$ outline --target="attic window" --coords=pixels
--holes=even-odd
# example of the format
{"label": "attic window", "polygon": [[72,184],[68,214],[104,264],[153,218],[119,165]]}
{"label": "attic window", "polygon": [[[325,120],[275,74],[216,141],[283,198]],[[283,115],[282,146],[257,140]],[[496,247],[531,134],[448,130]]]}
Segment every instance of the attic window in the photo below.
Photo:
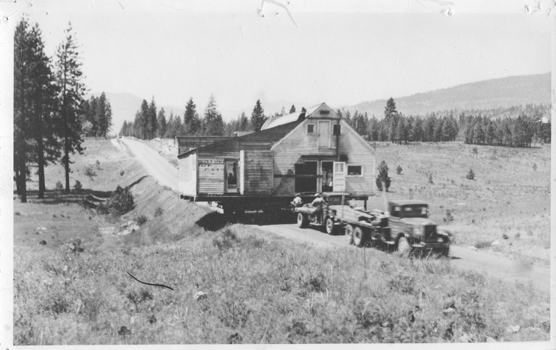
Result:
{"label": "attic window", "polygon": [[327,115],[331,112],[328,110],[321,110],[320,109],[319,114],[323,115]]}
{"label": "attic window", "polygon": [[315,132],[315,124],[307,124],[307,134],[314,134]]}

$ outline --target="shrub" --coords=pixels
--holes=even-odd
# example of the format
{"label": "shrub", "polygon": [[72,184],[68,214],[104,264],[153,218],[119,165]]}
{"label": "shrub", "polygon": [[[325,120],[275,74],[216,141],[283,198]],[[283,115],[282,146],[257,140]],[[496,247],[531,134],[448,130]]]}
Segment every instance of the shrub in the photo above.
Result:
{"label": "shrub", "polygon": [[403,169],[399,164],[396,169],[396,173],[399,175],[401,175],[401,174],[403,170]]}
{"label": "shrub", "polygon": [[163,213],[163,212],[162,208],[158,207],[155,211],[154,216],[157,217],[162,215]]}
{"label": "shrub", "polygon": [[122,169],[120,172],[120,176],[123,176],[125,173]]}
{"label": "shrub", "polygon": [[477,147],[473,147],[472,152],[474,155],[478,155],[478,151]]}
{"label": "shrub", "polygon": [[109,212],[115,215],[122,215],[128,212],[134,208],[134,198],[128,187],[123,188],[118,186],[106,203],[99,206],[99,213],[104,214]]}
{"label": "shrub", "polygon": [[101,170],[100,166],[100,162],[98,159],[96,162],[96,166],[98,170]]}
{"label": "shrub", "polygon": [[454,219],[453,215],[452,214],[451,210],[447,209],[446,212],[446,216],[447,217],[443,218],[444,222],[448,223],[453,221]]}
{"label": "shrub", "polygon": [[474,180],[475,176],[475,175],[472,169],[470,169],[466,176],[466,178],[470,180]]}
{"label": "shrub", "polygon": [[432,173],[429,173],[428,179],[428,183],[431,184],[435,183],[433,182],[433,178]]}
{"label": "shrub", "polygon": [[82,185],[80,181],[78,180],[76,180],[74,185],[74,189],[76,192],[80,192],[82,189]]}
{"label": "shrub", "polygon": [[84,174],[89,177],[91,181],[93,181],[93,177],[97,175],[92,166],[90,165],[88,166],[86,166],[85,169]]}
{"label": "shrub", "polygon": [[536,171],[537,170],[537,166],[535,162],[533,165],[533,170]]}
{"label": "shrub", "polygon": [[139,226],[141,226],[145,223],[147,222],[147,217],[143,215],[139,215],[141,216],[137,217],[136,222],[137,222]]}
{"label": "shrub", "polygon": [[383,160],[380,164],[378,168],[378,175],[376,179],[376,184],[379,190],[383,192],[383,182],[385,185],[385,191],[387,192],[389,188],[391,183],[391,179],[388,175],[388,167],[385,161]]}
{"label": "shrub", "polygon": [[64,188],[64,187],[61,181],[58,181],[55,186],[56,186],[56,190],[59,191],[63,190]]}

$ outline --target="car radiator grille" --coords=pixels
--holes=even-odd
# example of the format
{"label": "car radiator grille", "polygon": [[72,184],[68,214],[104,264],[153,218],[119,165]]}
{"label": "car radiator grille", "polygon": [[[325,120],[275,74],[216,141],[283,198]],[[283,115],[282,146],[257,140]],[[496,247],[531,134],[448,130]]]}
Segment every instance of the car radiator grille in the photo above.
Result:
{"label": "car radiator grille", "polygon": [[424,241],[427,242],[436,242],[437,240],[437,233],[436,226],[434,225],[426,225],[424,228]]}

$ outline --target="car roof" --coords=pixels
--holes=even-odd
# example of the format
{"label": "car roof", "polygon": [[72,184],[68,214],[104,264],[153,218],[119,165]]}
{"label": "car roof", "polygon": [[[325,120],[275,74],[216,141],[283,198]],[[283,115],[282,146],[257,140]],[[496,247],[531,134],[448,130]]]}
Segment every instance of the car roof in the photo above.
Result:
{"label": "car roof", "polygon": [[428,205],[428,203],[424,201],[420,200],[395,200],[388,202],[392,205],[397,205],[401,206],[408,205]]}

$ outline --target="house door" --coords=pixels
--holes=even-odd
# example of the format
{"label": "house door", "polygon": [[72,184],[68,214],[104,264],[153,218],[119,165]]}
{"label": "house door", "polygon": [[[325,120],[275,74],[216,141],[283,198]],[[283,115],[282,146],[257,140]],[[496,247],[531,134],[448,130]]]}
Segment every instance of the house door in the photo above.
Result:
{"label": "house door", "polygon": [[238,168],[238,160],[226,160],[225,165],[225,175],[226,177],[225,181],[226,187],[226,192],[230,193],[231,192],[235,193],[239,191],[238,184],[238,177],[239,173]]}
{"label": "house door", "polygon": [[327,162],[323,161],[321,164],[322,184],[322,192],[333,192],[333,162]]}
{"label": "house door", "polygon": [[317,192],[317,162],[315,161],[298,164],[295,164],[295,192]]}

